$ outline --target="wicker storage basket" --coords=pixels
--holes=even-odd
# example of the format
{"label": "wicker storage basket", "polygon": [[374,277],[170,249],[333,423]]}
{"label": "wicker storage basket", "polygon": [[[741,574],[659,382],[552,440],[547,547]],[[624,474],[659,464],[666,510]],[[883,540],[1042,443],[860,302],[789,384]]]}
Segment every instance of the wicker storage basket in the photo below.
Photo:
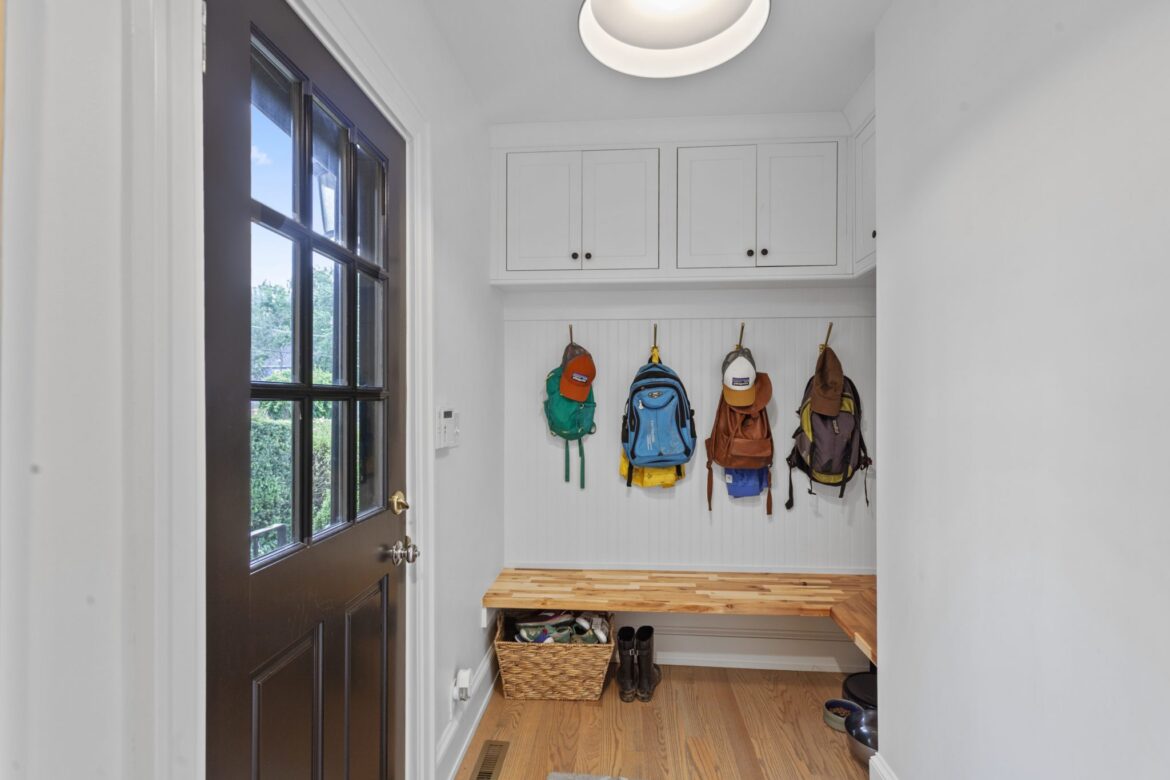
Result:
{"label": "wicker storage basket", "polygon": [[[596,700],[600,698],[614,649],[613,636],[607,644],[529,644],[512,641],[503,635],[505,618],[502,611],[497,617],[497,631],[494,643],[506,699]],[[605,614],[612,628],[614,624],[612,614]]]}

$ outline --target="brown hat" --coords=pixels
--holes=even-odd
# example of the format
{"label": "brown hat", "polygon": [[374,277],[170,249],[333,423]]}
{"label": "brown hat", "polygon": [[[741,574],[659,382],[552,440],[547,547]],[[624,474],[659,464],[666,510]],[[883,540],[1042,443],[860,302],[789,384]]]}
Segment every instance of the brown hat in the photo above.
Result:
{"label": "brown hat", "polygon": [[575,401],[582,402],[587,401],[596,373],[596,369],[591,355],[584,347],[572,342],[565,348],[562,359],[562,372],[559,388],[560,395]]}
{"label": "brown hat", "polygon": [[831,348],[825,347],[819,356],[812,381],[811,398],[811,410],[818,414],[834,417],[840,412],[841,397],[844,386],[844,376],[841,363]]}

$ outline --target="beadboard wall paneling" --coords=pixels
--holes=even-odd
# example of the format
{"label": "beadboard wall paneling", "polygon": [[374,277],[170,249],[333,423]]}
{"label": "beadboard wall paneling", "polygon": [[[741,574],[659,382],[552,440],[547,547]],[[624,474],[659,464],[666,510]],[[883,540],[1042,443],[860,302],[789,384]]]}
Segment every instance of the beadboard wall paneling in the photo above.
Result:
{"label": "beadboard wall paneling", "polygon": [[[815,497],[807,494],[808,480],[795,475],[796,506],[785,511],[788,473],[784,462],[797,421],[796,410],[830,318],[834,323],[832,344],[863,398],[863,430],[874,459],[878,457],[874,434],[875,322],[872,313],[872,289],[833,293],[824,308],[830,316],[814,316],[804,298],[818,300],[817,292],[791,291],[779,296],[720,294],[719,302],[693,306],[690,317],[676,305],[648,306],[649,314],[669,313],[661,319],[628,317],[630,306],[612,297],[567,296],[559,314],[543,299],[531,309],[511,301],[505,308],[505,353],[506,561],[511,566],[818,571],[873,573],[875,565],[875,483],[870,475],[870,507],[866,506],[861,481],[851,484],[843,500],[823,486]],[[745,344],[752,349],[759,368],[772,376],[775,397],[769,407],[778,452],[774,472],[774,516],[765,515],[763,497],[730,500],[716,470],[713,511],[707,510],[705,454],[701,444],[683,479],[673,490],[628,488],[618,473],[621,416],[630,380],[649,355],[653,322],[658,322],[658,341],[664,362],[680,373],[695,409],[700,440],[709,433],[721,386],[720,367],[725,354],[735,344],[740,321],[737,310],[758,315],[746,319]],[[564,482],[564,443],[549,433],[543,418],[544,378],[559,360],[572,321],[576,341],[591,350],[596,364],[597,433],[585,440],[586,490],[578,488],[576,444],[570,448],[571,480]]]}

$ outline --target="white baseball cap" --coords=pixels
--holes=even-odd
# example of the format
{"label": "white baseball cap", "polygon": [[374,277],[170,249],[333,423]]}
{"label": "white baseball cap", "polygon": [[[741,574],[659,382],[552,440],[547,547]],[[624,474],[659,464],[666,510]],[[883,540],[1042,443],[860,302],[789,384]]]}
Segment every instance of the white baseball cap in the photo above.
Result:
{"label": "white baseball cap", "polygon": [[730,351],[723,362],[723,395],[728,404],[735,406],[750,406],[755,402],[757,373],[755,363],[750,350],[745,347],[741,347]]}

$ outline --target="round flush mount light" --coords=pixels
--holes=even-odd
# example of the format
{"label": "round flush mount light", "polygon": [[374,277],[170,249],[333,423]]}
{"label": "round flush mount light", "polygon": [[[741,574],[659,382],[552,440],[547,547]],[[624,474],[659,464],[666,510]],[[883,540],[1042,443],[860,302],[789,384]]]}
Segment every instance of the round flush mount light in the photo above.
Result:
{"label": "round flush mount light", "polygon": [[698,73],[720,65],[741,53],[756,39],[766,24],[770,9],[770,0],[584,0],[579,16],[579,32],[586,49],[604,65],[622,73],[647,78],[670,78]]}

